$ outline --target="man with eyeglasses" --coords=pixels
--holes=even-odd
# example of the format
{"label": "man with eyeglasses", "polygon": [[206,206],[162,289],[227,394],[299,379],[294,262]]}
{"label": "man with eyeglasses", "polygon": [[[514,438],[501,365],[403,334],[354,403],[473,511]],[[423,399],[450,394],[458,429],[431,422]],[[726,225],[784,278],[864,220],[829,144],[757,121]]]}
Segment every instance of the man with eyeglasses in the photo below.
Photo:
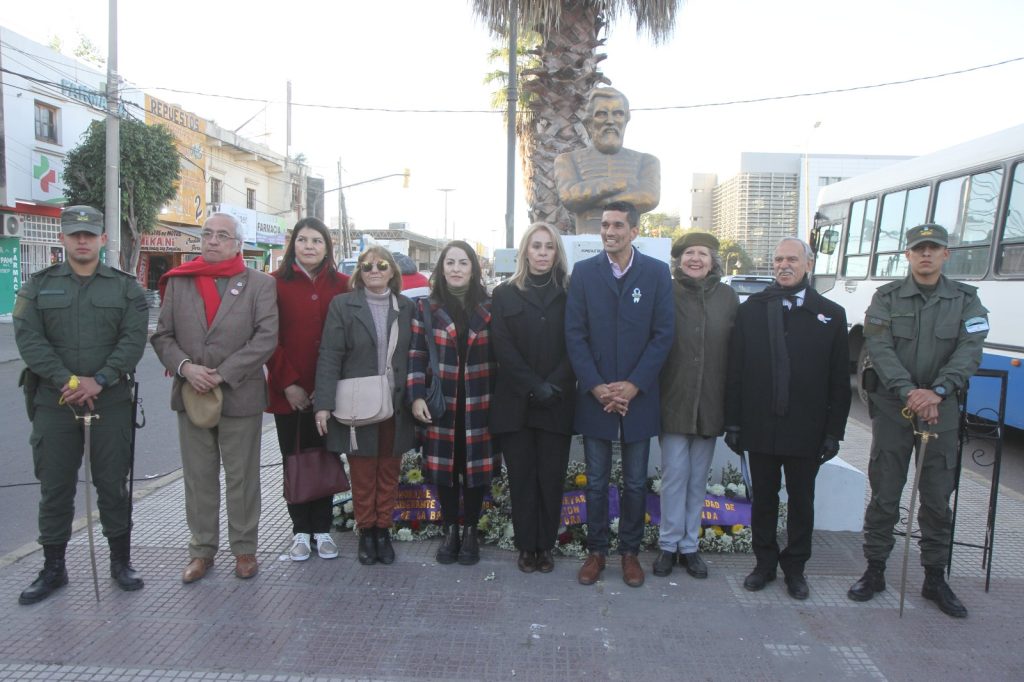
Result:
{"label": "man with eyeglasses", "polygon": [[[186,516],[190,531],[189,561],[181,579],[187,584],[201,579],[211,567],[219,547],[220,465],[224,467],[230,549],[236,560],[235,573],[238,578],[252,578],[257,572],[257,530],[261,508],[259,459],[262,416],[268,402],[263,366],[277,348],[278,318],[275,281],[271,276],[245,267],[241,252],[240,224],[233,215],[214,212],[202,228],[201,256],[166,273],[160,280],[161,310],[156,331],[150,340],[156,353],[174,379],[170,406],[177,412],[185,489]],[[206,413],[192,406],[207,402]]]}

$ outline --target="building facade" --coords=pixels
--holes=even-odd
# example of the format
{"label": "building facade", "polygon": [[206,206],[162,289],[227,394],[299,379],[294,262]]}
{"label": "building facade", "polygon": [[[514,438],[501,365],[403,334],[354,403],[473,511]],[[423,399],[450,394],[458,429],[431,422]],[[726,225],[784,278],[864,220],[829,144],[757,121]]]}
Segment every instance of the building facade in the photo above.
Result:
{"label": "building facade", "polygon": [[691,228],[709,229],[721,239],[733,240],[741,245],[753,261],[755,273],[770,274],[774,246],[784,237],[797,236],[806,240],[816,203],[816,196],[821,187],[908,158],[904,156],[810,155],[779,153],[758,153],[745,152],[741,156],[739,173],[718,184],[716,175],[702,173],[693,175],[691,194]]}

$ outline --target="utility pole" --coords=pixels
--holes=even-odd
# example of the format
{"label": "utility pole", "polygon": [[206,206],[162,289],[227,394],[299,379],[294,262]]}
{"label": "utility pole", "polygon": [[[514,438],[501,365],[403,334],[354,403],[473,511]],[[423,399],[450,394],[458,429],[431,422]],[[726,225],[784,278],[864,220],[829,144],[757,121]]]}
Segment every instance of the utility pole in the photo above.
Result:
{"label": "utility pole", "polygon": [[348,258],[351,252],[350,243],[350,235],[348,227],[348,219],[342,179],[342,162],[340,157],[338,163],[338,183],[339,187],[338,191],[339,201],[339,241],[342,252],[338,260],[338,266],[340,267],[344,258]]}
{"label": "utility pole", "polygon": [[506,226],[506,248],[514,248],[515,147],[516,137],[517,79],[517,46],[518,0],[510,0],[509,39],[509,65],[507,103],[507,161],[506,214],[505,218]]}
{"label": "utility pole", "polygon": [[[3,90],[2,83],[0,83],[0,206],[7,206],[6,158],[5,141],[4,116],[3,97]],[[0,46],[0,68],[2,68],[2,46]],[[0,76],[0,82],[4,78]]]}
{"label": "utility pole", "polygon": [[[444,193],[444,232],[443,234],[444,240],[447,244],[448,238],[448,196],[451,191],[455,191],[455,188],[438,188],[439,191]],[[454,240],[454,229],[452,237]]]}
{"label": "utility pole", "polygon": [[117,64],[117,0],[108,0],[108,49],[106,95],[108,112],[106,117],[105,176],[105,222],[108,238],[106,254],[107,265],[121,268],[121,231],[119,177],[119,108]]}

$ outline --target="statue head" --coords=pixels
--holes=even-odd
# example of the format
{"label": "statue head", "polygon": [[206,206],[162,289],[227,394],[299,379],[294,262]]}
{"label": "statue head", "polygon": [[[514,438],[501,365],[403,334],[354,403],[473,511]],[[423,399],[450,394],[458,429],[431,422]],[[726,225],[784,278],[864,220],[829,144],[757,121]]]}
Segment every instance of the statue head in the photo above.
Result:
{"label": "statue head", "polygon": [[595,88],[591,93],[584,122],[593,145],[600,152],[606,154],[615,154],[622,148],[625,129],[630,118],[629,103],[625,95],[613,88]]}

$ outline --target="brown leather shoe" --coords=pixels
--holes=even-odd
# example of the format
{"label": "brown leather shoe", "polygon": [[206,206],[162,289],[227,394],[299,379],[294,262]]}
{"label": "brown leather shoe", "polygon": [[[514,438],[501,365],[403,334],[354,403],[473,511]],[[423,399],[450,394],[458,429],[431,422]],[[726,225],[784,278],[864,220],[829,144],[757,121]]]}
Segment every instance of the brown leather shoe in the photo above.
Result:
{"label": "brown leather shoe", "polygon": [[254,554],[246,554],[236,556],[236,562],[235,573],[238,578],[243,579],[251,578],[257,574],[258,570],[258,563]]}
{"label": "brown leather shoe", "polygon": [[606,558],[604,555],[596,553],[590,553],[578,573],[577,579],[580,584],[585,585],[591,585],[595,583],[600,576],[601,571],[605,568]]}
{"label": "brown leather shoe", "polygon": [[203,578],[207,572],[209,568],[213,566],[214,562],[213,558],[193,558],[183,571],[182,578],[183,583],[187,584],[195,582]]}
{"label": "brown leather shoe", "polygon": [[622,555],[622,569],[623,579],[626,584],[632,587],[639,587],[643,585],[645,577],[642,567],[636,555],[628,553]]}
{"label": "brown leather shoe", "polygon": [[544,573],[548,573],[554,570],[554,565],[551,550],[543,550],[536,553],[536,568],[538,572]]}

